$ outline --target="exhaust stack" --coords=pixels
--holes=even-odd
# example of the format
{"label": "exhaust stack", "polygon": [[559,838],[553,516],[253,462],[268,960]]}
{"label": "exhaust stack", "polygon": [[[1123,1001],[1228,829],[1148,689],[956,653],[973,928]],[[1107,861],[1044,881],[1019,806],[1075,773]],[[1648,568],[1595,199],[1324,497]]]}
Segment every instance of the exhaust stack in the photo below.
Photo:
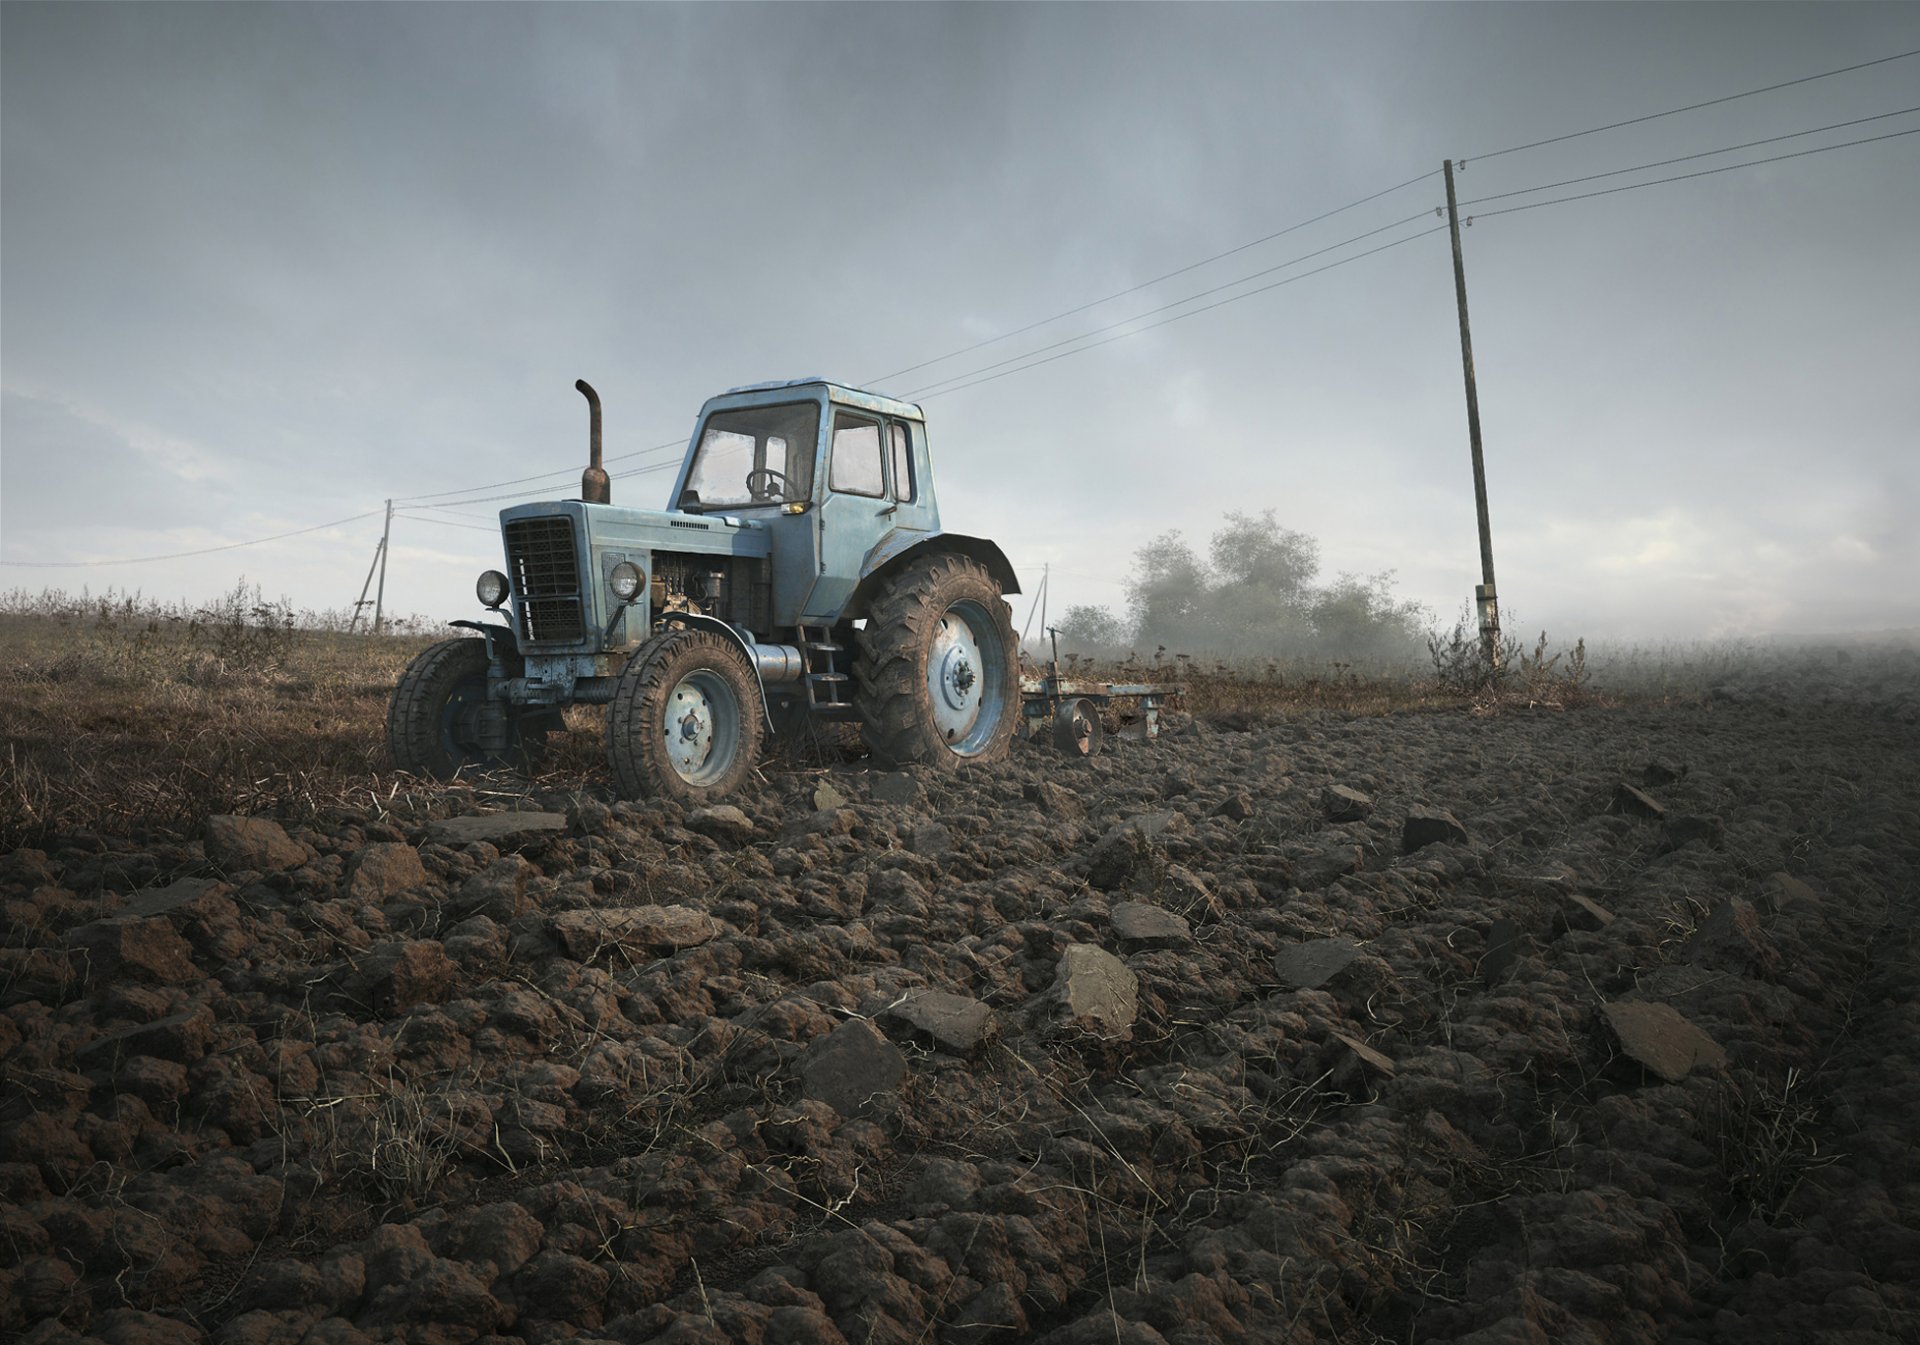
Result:
{"label": "exhaust stack", "polygon": [[590,463],[583,473],[581,489],[582,502],[604,504],[610,503],[610,479],[602,464],[602,418],[601,403],[597,393],[584,379],[576,381],[576,387],[587,399],[590,409]]}

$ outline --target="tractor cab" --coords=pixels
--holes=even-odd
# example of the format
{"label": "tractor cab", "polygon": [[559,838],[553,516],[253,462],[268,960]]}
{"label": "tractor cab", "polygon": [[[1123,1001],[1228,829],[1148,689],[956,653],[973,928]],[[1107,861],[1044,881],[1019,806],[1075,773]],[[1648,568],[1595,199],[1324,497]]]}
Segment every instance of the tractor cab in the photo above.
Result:
{"label": "tractor cab", "polygon": [[670,497],[669,509],[688,514],[722,513],[763,523],[773,535],[773,619],[782,626],[825,624],[863,614],[848,608],[860,577],[875,568],[874,560],[905,550],[940,528],[924,422],[918,407],[815,378],[737,388],[708,401],[701,411],[692,443]]}

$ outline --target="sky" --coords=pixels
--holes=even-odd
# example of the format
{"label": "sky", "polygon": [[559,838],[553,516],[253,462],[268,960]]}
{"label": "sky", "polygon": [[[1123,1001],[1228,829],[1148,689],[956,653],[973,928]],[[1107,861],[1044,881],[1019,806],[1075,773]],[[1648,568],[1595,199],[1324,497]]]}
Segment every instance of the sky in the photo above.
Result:
{"label": "sky", "polygon": [[[494,512],[510,502],[576,495],[587,442],[582,376],[601,392],[615,502],[660,508],[700,403],[732,385],[815,374],[919,401],[927,414],[944,526],[1000,541],[1031,592],[1050,568],[1049,607],[1123,604],[1135,550],[1172,528],[1202,548],[1228,511],[1263,512],[1319,541],[1324,577],[1392,571],[1395,590],[1450,625],[1481,579],[1450,250],[1439,164],[1460,159],[1463,235],[1498,587],[1512,621],[1571,643],[1920,628],[1920,134],[1495,216],[1502,208],[1920,128],[1920,107],[1920,55],[1590,135],[1575,133],[1920,49],[1920,7],[1896,5],[42,5],[0,5],[0,588],[118,589],[198,602],[248,580],[302,608],[343,608],[359,594],[390,497],[398,503],[385,588],[389,611],[471,618],[473,576],[500,561]],[[1869,117],[1876,121],[1522,196],[1504,194]],[[204,556],[142,561],[341,521],[340,525]]]}

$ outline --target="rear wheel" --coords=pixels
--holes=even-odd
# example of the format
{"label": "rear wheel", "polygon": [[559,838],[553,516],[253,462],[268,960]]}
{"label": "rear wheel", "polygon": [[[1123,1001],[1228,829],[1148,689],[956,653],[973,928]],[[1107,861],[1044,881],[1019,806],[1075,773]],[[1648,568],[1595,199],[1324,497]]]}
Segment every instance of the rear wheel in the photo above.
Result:
{"label": "rear wheel", "polygon": [[1005,756],[1020,714],[1019,676],[1010,613],[997,582],[980,564],[957,554],[941,554],[914,560],[887,582],[870,603],[856,668],[857,700],[864,740],[875,759],[886,766],[920,762],[946,769]]}
{"label": "rear wheel", "polygon": [[661,793],[693,805],[716,801],[739,789],[757,764],[762,740],[762,701],[757,679],[738,647],[714,632],[680,628],[657,635],[633,655],[618,681],[607,719],[609,761],[618,792],[629,798]]}
{"label": "rear wheel", "polygon": [[418,655],[402,673],[388,710],[388,741],[393,760],[400,769],[445,780],[465,770],[505,767],[526,769],[544,743],[551,716],[537,718],[506,708],[506,748],[490,752],[482,747],[481,713],[488,706],[487,679],[489,660],[484,640],[458,638],[437,643]]}

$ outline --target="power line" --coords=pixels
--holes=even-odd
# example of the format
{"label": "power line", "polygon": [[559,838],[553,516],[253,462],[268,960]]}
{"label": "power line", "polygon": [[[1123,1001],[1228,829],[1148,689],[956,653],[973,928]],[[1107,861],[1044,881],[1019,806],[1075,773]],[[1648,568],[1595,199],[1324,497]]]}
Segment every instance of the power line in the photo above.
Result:
{"label": "power line", "polygon": [[1263,269],[1114,323],[1031,350],[1025,353],[959,374],[937,380],[904,395],[908,398],[920,397],[945,383],[958,381],[1114,330],[1251,281],[1388,231],[1425,218],[1428,212],[1424,210],[1418,213]]}
{"label": "power line", "polygon": [[1713,99],[1665,111],[1622,120],[1591,128],[1521,144],[1477,156],[1481,160],[1490,159],[1676,115],[1861,70],[1920,55],[1920,48]]}
{"label": "power line", "polygon": [[1920,112],[1920,106],[1916,106],[1739,144],[1603,172],[1480,197],[1457,203],[1465,206],[1578,184],[1741,150]]}
{"label": "power line", "polygon": [[0,559],[0,565],[39,568],[65,568],[137,564],[193,557],[234,550],[312,533],[377,516],[384,511],[377,509],[344,518],[282,533],[211,547],[165,554],[107,560],[69,561],[29,561]]}
{"label": "power line", "polygon": [[1225,306],[1337,268],[1446,229],[1444,223],[1316,268],[1172,317],[1071,350],[1063,351],[1044,358],[927,395],[927,400],[978,385],[1075,355]]}
{"label": "power line", "polygon": [[1088,310],[1276,239],[1436,176],[1439,170],[1432,170],[1334,209],[1100,298],[908,367],[865,381],[867,386],[874,386],[904,375],[1014,337]]}
{"label": "power line", "polygon": [[1920,134],[1920,126],[1908,130],[1890,133],[1734,164],[1583,193],[1516,205],[1479,213],[1474,218],[1488,218],[1573,201],[1585,200],[1638,189],[1733,171],[1916,134]]}
{"label": "power line", "polygon": [[449,519],[438,518],[408,511],[396,510],[419,522],[485,533],[491,536],[498,536],[498,527],[484,527],[477,524],[462,523]]}

